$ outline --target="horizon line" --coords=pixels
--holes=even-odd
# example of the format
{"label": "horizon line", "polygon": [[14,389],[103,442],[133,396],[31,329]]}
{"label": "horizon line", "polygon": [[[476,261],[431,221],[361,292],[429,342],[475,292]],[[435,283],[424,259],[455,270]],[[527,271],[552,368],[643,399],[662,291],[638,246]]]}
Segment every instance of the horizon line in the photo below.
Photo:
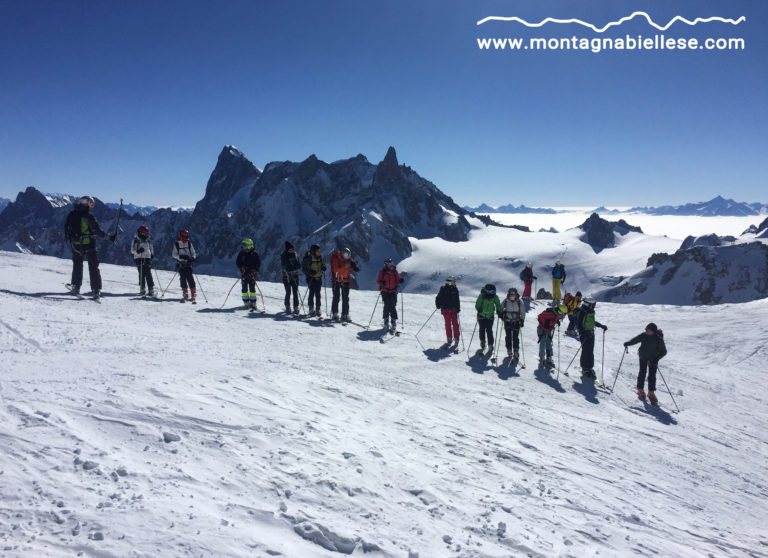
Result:
{"label": "horizon line", "polygon": [[648,23],[660,31],[665,31],[675,23],[681,21],[691,26],[701,23],[707,23],[712,21],[716,21],[738,25],[746,20],[745,16],[742,16],[736,20],[715,16],[707,18],[697,18],[692,21],[686,19],[680,15],[676,16],[663,27],[656,24],[646,12],[640,11],[636,11],[629,16],[610,22],[603,27],[599,28],[592,24],[575,18],[565,19],[547,18],[537,23],[530,23],[518,17],[489,16],[478,21],[477,26],[481,25],[489,21],[516,21],[528,27],[541,27],[547,23],[551,22],[556,23],[577,23],[583,26],[591,28],[598,33],[602,33],[606,30],[611,27],[620,25],[639,16],[645,17]]}

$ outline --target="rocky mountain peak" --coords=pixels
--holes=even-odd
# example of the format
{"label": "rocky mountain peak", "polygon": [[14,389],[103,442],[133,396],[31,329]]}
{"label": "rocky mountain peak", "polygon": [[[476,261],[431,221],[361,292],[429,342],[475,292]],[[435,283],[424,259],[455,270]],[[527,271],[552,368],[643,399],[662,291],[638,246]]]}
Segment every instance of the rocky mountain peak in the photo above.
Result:
{"label": "rocky mountain peak", "polygon": [[400,169],[396,153],[395,148],[390,145],[384,158],[378,165],[374,178],[374,185],[380,185],[389,184],[396,181],[400,176]]}
{"label": "rocky mountain peak", "polygon": [[637,232],[642,233],[640,227],[631,226],[622,219],[617,222],[613,222],[603,219],[596,213],[592,213],[588,219],[583,224],[578,227],[585,232],[585,236],[583,240],[597,250],[607,248],[615,247],[615,240],[614,233],[624,235],[630,232]]}

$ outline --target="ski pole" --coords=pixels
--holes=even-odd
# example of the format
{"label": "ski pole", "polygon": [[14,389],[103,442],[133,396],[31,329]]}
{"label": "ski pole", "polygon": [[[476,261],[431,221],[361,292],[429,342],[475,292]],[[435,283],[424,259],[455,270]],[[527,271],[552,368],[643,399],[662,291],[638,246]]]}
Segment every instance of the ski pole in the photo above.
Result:
{"label": "ski pole", "polygon": [[377,297],[369,322],[365,329],[369,329],[372,322],[373,316],[375,312],[378,302],[381,297],[381,293],[380,291]]}
{"label": "ski pole", "polygon": [[164,297],[165,291],[166,293],[178,272],[178,269],[173,275],[166,288],[162,291],[161,296],[161,298]]}
{"label": "ski pole", "polygon": [[159,289],[160,287],[160,281],[158,273],[156,268],[154,268],[155,276],[157,281],[158,287]]}
{"label": "ski pole", "polygon": [[678,413],[680,412],[680,410],[676,403],[666,382],[662,374],[660,369],[657,363],[657,371],[662,379],[669,394],[673,402],[674,403]]}
{"label": "ski pole", "polygon": [[494,363],[497,362],[497,358],[501,342],[499,335],[502,320],[499,316],[497,323],[496,330],[496,336],[495,340],[496,344],[496,350],[494,355],[493,356],[492,360]]}
{"label": "ski pole", "polygon": [[418,336],[419,334],[424,328],[431,319],[437,310],[437,308],[435,308],[435,310],[430,315],[418,331],[415,336],[417,339],[418,341]]}
{"label": "ski pole", "polygon": [[140,276],[139,279],[139,284],[140,292],[143,285],[143,275],[144,267],[143,262],[140,262],[139,265]]}
{"label": "ski pole", "polygon": [[404,326],[404,294],[401,290],[400,292],[401,296],[401,313],[400,317],[401,325],[401,331]]}
{"label": "ski pole", "polygon": [[459,325],[459,330],[460,338],[462,346],[462,351],[464,351],[463,331],[463,326],[461,325],[457,312],[457,322]]}
{"label": "ski pole", "polygon": [[605,349],[605,330],[603,330],[602,339],[602,349],[601,376],[601,383],[605,384],[604,383],[604,371]]}
{"label": "ski pole", "polygon": [[[574,355],[574,356],[569,363],[564,372],[566,375],[571,365],[574,361],[577,355],[578,355],[582,348],[581,344],[580,346],[577,350],[577,351]],[[558,379],[559,377],[559,369],[558,371]]]}
{"label": "ski pole", "polygon": [[557,343],[558,363],[558,370],[560,367],[560,342],[561,334],[560,325],[558,322],[557,329]]}
{"label": "ski pole", "polygon": [[325,276],[325,272],[323,272],[322,278],[323,276],[324,292],[326,313],[326,315],[328,315],[328,311],[329,309],[327,299],[327,281]]}
{"label": "ski pole", "polygon": [[309,290],[309,286],[306,287],[304,295],[300,298],[300,305],[302,314],[306,313],[305,312],[304,301],[307,295]]}
{"label": "ski pole", "polygon": [[206,296],[199,279],[197,275],[193,273],[194,277],[197,282],[197,286],[199,287],[201,292],[203,295],[205,302],[208,303],[207,297]]}
{"label": "ski pole", "polygon": [[223,303],[220,308],[223,309],[232,291],[237,283],[237,282],[241,280],[241,278],[238,278],[233,284],[228,293]]}
{"label": "ski pole", "polygon": [[266,311],[266,308],[263,295],[257,282],[255,281],[254,280],[254,284],[258,291],[262,300],[263,310]]}
{"label": "ski pole", "polygon": [[620,361],[620,363],[613,383],[611,387],[611,393],[613,392],[616,382],[617,381],[624,358],[625,355],[628,354],[628,349],[629,348],[625,347],[625,350]]}
{"label": "ski pole", "polygon": [[521,350],[522,362],[522,368],[525,368],[524,344],[523,341],[524,335],[523,337],[522,327],[521,329],[520,327],[519,332],[520,346]]}
{"label": "ski pole", "polygon": [[475,332],[477,329],[478,323],[479,323],[477,319],[470,339],[469,345],[468,343],[467,347],[467,353],[469,353],[469,350],[474,337]]}

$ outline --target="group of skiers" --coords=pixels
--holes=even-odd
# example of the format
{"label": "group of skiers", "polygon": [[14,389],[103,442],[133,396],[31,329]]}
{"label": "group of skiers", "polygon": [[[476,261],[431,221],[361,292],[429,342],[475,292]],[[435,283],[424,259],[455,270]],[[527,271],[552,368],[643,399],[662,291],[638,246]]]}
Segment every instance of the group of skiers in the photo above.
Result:
{"label": "group of skiers", "polygon": [[[565,334],[580,340],[582,375],[596,380],[594,366],[595,328],[608,329],[594,318],[596,302],[593,298],[567,292],[561,297],[561,288],[566,278],[565,267],[558,259],[552,269],[552,302],[536,317],[540,367],[554,368],[552,341],[556,329],[567,314],[569,321]],[[519,275],[524,285],[522,298],[516,288],[509,288],[503,302],[497,297],[495,284],[488,283],[482,289],[475,302],[480,343],[478,354],[492,354],[494,349],[494,319],[497,315],[504,325],[505,343],[508,357],[515,362],[519,361],[520,335],[532,297],[532,285],[537,278],[533,272],[532,263],[528,263]],[[72,293],[79,296],[82,281],[84,261],[88,261],[92,296],[98,299],[102,288],[95,237],[107,237],[115,243],[116,233],[109,235],[101,229],[91,211],[95,202],[89,195],[80,198],[65,222],[65,234],[72,248],[73,270],[69,287]],[[301,259],[291,242],[286,241],[280,257],[285,294],[284,303],[286,313],[299,315],[299,272],[303,273],[307,283],[308,316],[322,317],[321,292],[324,273],[327,269],[319,246],[314,243]],[[657,361],[667,354],[662,331],[650,322],[643,333],[624,343],[625,348],[639,343],[640,368],[637,381],[637,395],[643,398],[646,375],[648,383],[648,398],[655,404]],[[352,275],[360,270],[348,247],[332,252],[330,259],[332,292],[331,320],[349,323],[349,293]],[[180,281],[184,301],[196,302],[196,285],[192,266],[197,256],[188,230],[181,229],[174,244],[172,255]],[[450,276],[439,290],[434,303],[444,318],[446,347],[457,346],[461,335],[459,322],[460,300],[455,277]],[[397,297],[400,285],[403,281],[392,259],[388,257],[376,278],[382,302],[384,329],[395,332],[397,327]],[[240,272],[242,299],[245,306],[255,309],[257,302],[256,282],[261,262],[252,239],[244,238],[235,263]],[[155,296],[156,292],[152,274],[152,260],[155,255],[148,227],[141,225],[131,244],[131,253],[138,271],[141,295]]]}

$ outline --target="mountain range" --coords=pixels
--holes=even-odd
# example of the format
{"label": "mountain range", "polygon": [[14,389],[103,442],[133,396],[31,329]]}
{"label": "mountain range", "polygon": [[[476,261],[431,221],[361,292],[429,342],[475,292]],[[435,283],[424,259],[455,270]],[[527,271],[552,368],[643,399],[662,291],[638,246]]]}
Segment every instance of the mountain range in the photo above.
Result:
{"label": "mountain range", "polygon": [[[601,214],[619,214],[640,213],[652,215],[701,216],[754,216],[768,214],[768,204],[737,202],[731,199],[726,199],[719,195],[709,201],[683,204],[675,206],[669,205],[655,207],[637,206],[626,210],[608,209],[603,206],[597,208],[592,211]],[[504,205],[495,208],[484,203],[477,207],[463,206],[468,211],[479,213],[556,213],[556,210],[549,208],[532,208],[524,206]]]}

